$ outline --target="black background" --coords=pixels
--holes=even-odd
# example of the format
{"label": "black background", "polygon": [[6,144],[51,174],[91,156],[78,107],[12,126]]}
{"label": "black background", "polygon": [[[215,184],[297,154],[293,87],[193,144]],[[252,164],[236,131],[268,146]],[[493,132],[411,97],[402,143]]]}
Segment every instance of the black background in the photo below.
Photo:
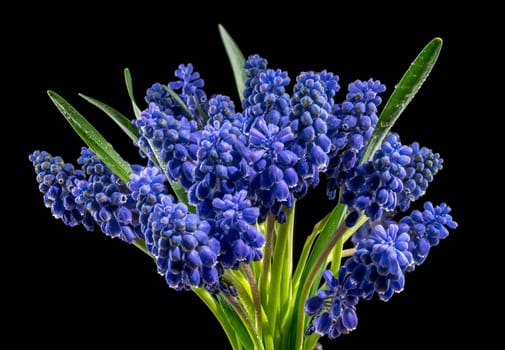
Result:
{"label": "black background", "polygon": [[[215,320],[194,294],[172,292],[156,272],[152,263],[141,252],[117,240],[112,240],[99,233],[65,227],[61,221],[54,220],[42,202],[27,155],[39,148],[75,163],[82,144],[46,96],[47,88],[58,92],[84,114],[129,162],[140,162],[136,149],[105,116],[76,95],[81,92],[104,101],[125,114],[132,115],[123,80],[123,68],[128,67],[132,72],[136,99],[141,104],[146,88],[157,82],[168,83],[178,64],[191,62],[206,81],[206,93],[225,93],[237,100],[232,74],[216,26],[222,22],[246,55],[257,53],[269,59],[269,67],[287,70],[293,80],[300,71],[329,69],[340,76],[340,99],[344,98],[346,85],[356,79],[378,78],[387,85],[386,98],[423,45],[438,35],[445,40],[441,56],[430,77],[395,127],[405,144],[416,140],[440,153],[445,161],[443,170],[436,178],[423,199],[450,204],[460,227],[430,253],[428,261],[407,277],[406,290],[385,304],[375,299],[358,305],[359,329],[334,341],[322,340],[326,349],[371,345],[381,350],[393,345],[411,346],[459,343],[460,339],[488,341],[493,332],[487,314],[500,296],[492,280],[483,275],[493,267],[493,261],[482,253],[491,240],[484,235],[501,235],[502,228],[485,229],[485,222],[493,215],[482,192],[493,191],[493,177],[484,176],[483,158],[493,150],[495,119],[503,116],[502,93],[484,81],[501,73],[494,61],[505,40],[499,33],[499,20],[503,15],[503,3],[494,8],[483,4],[452,8],[447,12],[429,4],[408,9],[368,5],[364,3],[321,5],[316,2],[280,8],[250,2],[239,5],[167,5],[167,10],[150,3],[108,11],[96,6],[29,8],[30,15],[21,10],[13,12],[16,25],[5,28],[4,86],[8,99],[2,99],[7,127],[4,131],[4,152],[16,155],[3,172],[10,208],[4,215],[6,243],[3,247],[3,269],[7,280],[3,314],[12,329],[26,331],[26,337],[15,337],[19,345],[32,341],[42,346],[111,345],[115,347],[135,344],[173,348],[182,341],[185,345],[177,348],[197,349],[205,344],[213,348],[226,348],[226,337]],[[321,187],[299,203],[297,227],[298,246],[315,222],[332,207]]]}

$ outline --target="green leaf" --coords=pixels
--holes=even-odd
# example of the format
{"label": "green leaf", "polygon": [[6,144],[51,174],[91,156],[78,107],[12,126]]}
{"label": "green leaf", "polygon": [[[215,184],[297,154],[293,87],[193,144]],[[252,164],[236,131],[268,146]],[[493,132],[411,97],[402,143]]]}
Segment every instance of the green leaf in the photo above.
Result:
{"label": "green leaf", "polygon": [[253,349],[254,347],[253,342],[245,326],[240,318],[226,300],[226,299],[219,295],[217,297],[220,315],[221,314],[224,316],[220,322],[223,326],[227,322],[227,326],[224,330],[230,338],[232,334],[236,334],[242,346],[246,349]]}
{"label": "green leaf", "polygon": [[[303,309],[305,300],[318,288],[318,283],[313,283],[319,280],[325,266],[318,266],[318,260],[320,260],[323,252],[327,247],[329,243],[334,237],[337,230],[342,224],[345,217],[346,210],[346,206],[340,203],[332,211],[327,218],[322,219],[320,222],[325,222],[319,234],[302,273],[294,301],[291,308],[293,311],[291,321],[291,333],[295,335],[291,341],[294,341],[293,349],[301,349],[303,342],[303,333],[307,324],[308,318],[306,318]],[[315,270],[317,266],[317,273],[311,275],[312,270]]]}
{"label": "green leaf", "polygon": [[296,292],[298,289],[301,277],[307,263],[308,258],[314,242],[323,228],[326,224],[330,216],[329,212],[324,218],[315,225],[312,232],[306,239],[298,261],[297,266],[295,272],[293,276],[293,288]]}
{"label": "green leaf", "polygon": [[130,72],[128,68],[125,68],[124,73],[125,82],[128,94],[130,98],[134,113],[135,117],[138,119],[140,119],[141,112],[135,101],[134,95],[133,92],[132,78]]}
{"label": "green leaf", "polygon": [[171,96],[177,103],[178,104],[189,119],[193,119],[193,117],[187,106],[182,100],[178,94],[167,86],[165,85],[163,85],[163,89],[168,92]]}
{"label": "green leaf", "polygon": [[220,23],[218,26],[220,35],[224,46],[231,64],[234,77],[240,100],[241,102],[244,98],[243,93],[245,89],[245,85],[246,75],[244,67],[245,62],[245,58],[243,54],[235,42],[225,29]]}
{"label": "green leaf", "polygon": [[54,104],[76,132],[90,149],[111,169],[111,171],[121,178],[125,182],[129,182],[129,175],[133,172],[127,162],[122,159],[120,155],[116,152],[112,146],[77,110],[58,94],[53,91],[49,90],[48,94]]}
{"label": "green leaf", "polygon": [[138,144],[139,134],[138,130],[128,118],[112,107],[102,102],[91,97],[87,96],[83,94],[78,95],[92,104],[97,107],[110,117],[125,133],[135,144]]}
{"label": "green leaf", "polygon": [[397,85],[379,117],[377,125],[364,152],[361,162],[368,161],[380,146],[384,138],[401,114],[412,100],[419,90],[430,73],[436,62],[442,47],[442,38],[433,38],[418,55]]}
{"label": "green leaf", "polygon": [[346,206],[341,203],[334,207],[334,208],[330,214],[322,227],[321,231],[311,252],[308,260],[305,266],[304,272],[302,275],[302,280],[300,285],[303,286],[306,275],[325,247],[327,243],[333,234],[337,229],[342,224],[345,217],[346,210]]}

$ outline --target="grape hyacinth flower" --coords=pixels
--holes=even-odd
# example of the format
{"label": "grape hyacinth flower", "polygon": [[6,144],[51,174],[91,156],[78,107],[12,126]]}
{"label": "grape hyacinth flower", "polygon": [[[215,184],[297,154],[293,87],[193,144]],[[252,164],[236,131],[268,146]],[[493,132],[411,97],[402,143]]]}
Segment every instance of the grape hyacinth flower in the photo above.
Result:
{"label": "grape hyacinth flower", "polygon": [[263,117],[268,124],[273,124],[281,128],[286,127],[288,122],[288,116],[290,112],[290,98],[286,91],[286,87],[291,82],[287,72],[279,70],[267,69],[267,61],[257,55],[254,55],[249,57],[245,64],[245,68],[247,77],[245,84],[244,99],[242,103],[245,120],[244,131],[246,135],[257,118]]}
{"label": "grape hyacinth flower", "polygon": [[365,299],[370,299],[376,292],[380,298],[385,301],[389,300],[394,293],[402,291],[404,287],[405,279],[404,274],[413,263],[413,258],[411,253],[408,249],[410,237],[408,233],[401,230],[397,224],[389,224],[388,226],[376,225],[370,235],[359,242],[354,255],[346,261],[345,265],[351,276],[363,293],[361,296]]}
{"label": "grape hyacinth flower", "polygon": [[397,209],[404,211],[408,209],[411,202],[417,199],[424,194],[429,183],[433,180],[433,176],[441,169],[443,161],[438,154],[434,154],[427,147],[420,148],[417,142],[408,147],[401,144],[398,134],[389,133],[383,142],[381,148],[374,155],[372,160],[359,165],[349,175],[349,179],[346,183],[341,199],[342,203],[347,204],[351,211],[346,220],[347,226],[353,226],[362,210],[373,221],[381,217],[384,211],[391,212]]}
{"label": "grape hyacinth flower", "polygon": [[[201,105],[205,105],[207,101],[207,95],[203,89],[204,85],[204,80],[200,78],[200,74],[194,70],[192,64],[186,65],[182,64],[175,70],[174,75],[178,80],[169,82],[168,87],[173,90],[180,92],[178,96],[182,99],[191,114],[201,125],[203,121],[198,111],[197,104]],[[145,100],[148,104],[153,103],[163,112],[174,117],[178,120],[184,116],[183,106],[179,105],[174,98],[169,93],[166,86],[159,83],[154,83],[146,92]],[[186,115],[185,117],[190,117]]]}
{"label": "grape hyacinth flower", "polygon": [[452,218],[450,214],[451,210],[445,203],[435,206],[429,201],[424,204],[424,211],[415,210],[409,215],[404,217],[399,221],[399,225],[404,227],[410,236],[409,246],[409,250],[412,254],[416,265],[422,264],[425,260],[431,247],[438,245],[441,239],[447,238],[449,233],[447,228],[453,229],[457,228],[457,223]]}
{"label": "grape hyacinth flower", "polygon": [[39,190],[44,194],[43,198],[45,206],[51,209],[51,213],[55,218],[60,219],[68,226],[76,226],[81,224],[88,230],[92,231],[94,224],[92,219],[82,206],[75,202],[75,197],[72,192],[76,185],[77,181],[85,180],[85,175],[83,171],[75,169],[73,165],[69,163],[65,163],[61,157],[54,157],[49,153],[45,151],[35,151],[28,157],[34,167],[36,175],[36,179],[39,184]]}
{"label": "grape hyacinth flower", "polygon": [[[150,159],[158,160],[165,164],[168,175],[172,181],[179,181],[187,190],[193,183],[193,171],[197,157],[196,154],[198,147],[199,132],[195,121],[189,120],[185,116],[178,119],[171,115],[162,112],[156,104],[151,103],[148,109],[144,110],[141,115],[141,119],[134,121],[141,135],[139,140],[139,144],[142,150],[141,154],[146,156]],[[149,161],[149,165],[154,165],[155,163]]]}
{"label": "grape hyacinth flower", "polygon": [[148,220],[155,204],[161,201],[162,197],[168,194],[168,189],[165,184],[166,178],[161,169],[155,166],[156,167],[147,167],[143,169],[137,174],[131,174],[128,186],[132,192],[131,195],[136,202],[136,207],[139,213],[139,221],[141,226],[140,231],[142,237],[145,241],[148,251],[153,254],[158,249],[157,242],[151,229]]}
{"label": "grape hyacinth flower", "polygon": [[217,263],[217,257],[221,248],[220,241],[210,236],[212,227],[205,221],[201,221],[197,215],[189,213],[187,207],[182,203],[176,203],[171,195],[162,195],[159,202],[154,205],[148,224],[153,234],[153,239],[157,243],[152,249],[155,257],[159,273],[165,276],[168,285],[177,290],[189,289],[199,287],[204,287],[210,290],[214,290],[219,287],[219,278],[222,272]]}
{"label": "grape hyacinth flower", "polygon": [[284,147],[296,138],[290,127],[280,128],[274,124],[268,124],[264,118],[258,116],[250,130],[248,142],[248,146],[239,141],[235,145],[241,154],[248,162],[254,171],[250,176],[249,189],[249,195],[253,198],[252,202],[260,208],[259,221],[263,222],[270,213],[282,224],[287,219],[281,208],[291,208],[294,202],[293,190],[299,182],[299,178],[295,169],[298,159],[297,154]]}
{"label": "grape hyacinth flower", "polygon": [[214,207],[212,205],[213,198],[222,198],[225,194],[236,193],[242,189],[247,188],[247,184],[248,166],[246,161],[234,147],[238,141],[245,142],[245,138],[240,129],[232,125],[231,121],[225,120],[221,122],[218,120],[213,120],[211,125],[210,121],[201,134],[199,148],[197,154],[197,161],[194,168],[193,177],[194,177],[193,184],[189,190],[189,197],[190,203],[196,206],[199,214],[203,218],[208,218],[215,215]]}
{"label": "grape hyacinth flower", "polygon": [[75,202],[83,207],[91,216],[105,234],[113,238],[118,237],[125,242],[132,243],[138,236],[142,237],[138,220],[138,211],[136,208],[136,201],[132,198],[130,190],[125,182],[124,182],[107,167],[90,149],[83,147],[81,151],[81,155],[77,161],[81,166],[83,171],[87,176],[87,180],[84,179],[76,181],[72,193],[75,197]]}
{"label": "grape hyacinth flower", "polygon": [[193,65],[190,63],[186,65],[181,64],[175,72],[174,75],[180,80],[173,81],[168,84],[169,88],[175,91],[180,91],[179,95],[185,103],[191,113],[201,125],[203,123],[202,116],[199,115],[198,111],[197,104],[204,105],[207,101],[207,96],[203,88],[205,84],[203,79],[200,78],[200,73],[194,70]]}
{"label": "grape hyacinth flower", "polygon": [[227,193],[222,199],[216,198],[211,202],[216,211],[215,222],[215,229],[213,236],[221,243],[221,250],[219,258],[219,262],[226,268],[238,269],[241,262],[249,263],[253,261],[259,261],[263,256],[261,250],[265,241],[263,236],[254,225],[257,221],[259,213],[258,208],[251,206],[251,202],[246,198],[247,192],[243,190],[233,195]]}
{"label": "grape hyacinth flower", "polygon": [[323,273],[326,289],[319,290],[316,296],[311,297],[306,300],[304,308],[305,312],[308,316],[314,316],[305,332],[306,336],[316,333],[322,336],[327,335],[332,339],[344,334],[348,333],[357,327],[358,321],[356,310],[356,306],[361,295],[361,291],[352,279],[345,266],[340,269],[338,278],[335,278],[331,270],[325,270]]}
{"label": "grape hyacinth flower", "polygon": [[406,175],[405,173],[403,190],[398,195],[398,206],[401,211],[406,211],[410,207],[410,203],[416,200],[423,195],[426,191],[429,183],[433,181],[433,176],[437,174],[442,168],[443,160],[438,153],[433,153],[431,149],[424,147],[420,147],[418,143],[416,142],[410,145],[412,152],[410,155],[411,160],[409,164],[405,169]]}
{"label": "grape hyacinth flower", "polygon": [[[292,148],[299,157],[298,170],[299,175],[304,182],[302,186],[311,186],[315,187],[319,182],[319,173],[324,171],[328,168],[329,159],[328,154],[331,148],[332,142],[327,136],[328,128],[326,122],[331,109],[330,100],[339,88],[338,83],[338,77],[329,72],[324,71],[320,73],[312,72],[303,72],[297,77],[291,100],[290,126],[294,133],[297,137]],[[300,192],[299,198],[303,196],[307,190],[303,188]],[[326,91],[333,95],[327,96]]]}
{"label": "grape hyacinth flower", "polygon": [[378,80],[369,79],[368,81],[357,80],[349,84],[346,99],[343,103],[332,105],[332,112],[327,121],[328,127],[328,136],[332,142],[332,148],[329,154],[330,160],[327,173],[328,180],[327,187],[327,194],[330,199],[334,199],[338,188],[343,185],[347,179],[348,173],[357,165],[363,150],[367,143],[377,123],[377,107],[381,104],[382,100],[379,94],[385,91],[387,87]]}

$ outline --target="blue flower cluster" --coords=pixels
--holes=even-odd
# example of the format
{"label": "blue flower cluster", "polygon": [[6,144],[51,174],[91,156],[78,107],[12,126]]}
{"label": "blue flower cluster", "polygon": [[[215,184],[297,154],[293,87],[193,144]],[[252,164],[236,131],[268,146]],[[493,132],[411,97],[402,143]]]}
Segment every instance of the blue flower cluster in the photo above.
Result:
{"label": "blue flower cluster", "polygon": [[382,217],[384,211],[391,211],[398,210],[405,211],[410,207],[410,203],[416,200],[425,193],[428,183],[432,181],[434,176],[442,167],[442,160],[439,155],[424,147],[420,148],[417,142],[410,146],[402,145],[398,135],[390,132],[385,139],[380,149],[376,152],[371,160],[355,167],[348,175],[348,179],[344,185],[341,201],[352,210],[345,221],[348,226],[353,226],[359,217],[360,212],[363,212],[373,221]]}
{"label": "blue flower cluster", "polygon": [[43,194],[43,198],[45,206],[51,209],[51,213],[55,218],[60,219],[68,226],[76,226],[82,224],[87,230],[93,230],[93,222],[90,216],[86,214],[83,206],[75,202],[75,197],[72,190],[76,187],[75,182],[86,178],[83,171],[75,169],[73,165],[69,163],[65,163],[61,157],[54,157],[49,153],[45,151],[35,151],[28,157],[34,167],[36,175],[36,179],[39,184],[39,189]]}
{"label": "blue flower cluster", "polygon": [[332,144],[332,148],[329,155],[330,161],[327,172],[328,181],[327,186],[327,193],[330,199],[334,199],[338,188],[344,185],[348,180],[348,173],[353,170],[359,161],[366,145],[378,121],[377,111],[377,107],[381,104],[382,100],[379,94],[385,91],[386,87],[377,80],[370,79],[367,81],[358,80],[348,85],[348,91],[345,102],[338,104],[333,104],[330,117],[327,122],[328,126],[328,136],[331,140]]}
{"label": "blue flower cluster", "polygon": [[[357,326],[355,307],[359,299],[369,299],[375,294],[385,301],[403,288],[405,273],[424,261],[431,247],[447,236],[447,228],[456,228],[446,205],[435,207],[428,203],[423,212],[416,211],[397,222],[393,221],[392,214],[407,210],[412,202],[422,196],[443,162],[439,155],[416,143],[405,147],[394,133],[389,134],[371,160],[362,162],[361,157],[378,120],[377,113],[385,87],[379,80],[355,81],[349,84],[344,101],[336,104],[335,97],[340,88],[338,76],[326,70],[301,72],[290,90],[291,79],[285,71],[269,68],[267,60],[255,54],[245,61],[245,89],[240,112],[229,96],[205,94],[203,80],[191,64],[179,66],[175,71],[175,80],[165,85],[155,82],[145,95],[146,107],[133,123],[139,131],[138,145],[142,156],[147,158],[146,166],[133,166],[129,183],[122,182],[90,149],[83,148],[77,163],[81,166],[81,171],[46,152],[37,151],[30,155],[46,206],[68,226],[83,225],[91,231],[96,223],[106,235],[128,242],[143,240],[149,253],[155,258],[158,272],[164,276],[168,285],[177,290],[203,287],[212,292],[235,292],[221,277],[228,270],[262,259],[265,238],[256,225],[269,217],[282,224],[286,221],[286,211],[321,181],[320,173],[327,174],[327,194],[330,199],[337,198],[348,207],[346,226],[353,227],[363,212],[370,220],[353,236],[357,252],[342,265],[338,278],[325,271],[326,288],[306,302],[306,312],[313,318],[306,333],[328,334],[333,338]],[[178,202],[170,193],[167,182],[179,182],[187,192],[188,203]]]}
{"label": "blue flower cluster", "polygon": [[[105,234],[111,237],[118,237],[122,240],[130,243],[134,241],[140,233],[140,227],[138,219],[138,212],[136,208],[136,202],[133,198],[130,190],[126,184],[106,166],[89,148],[82,147],[81,154],[77,161],[88,178],[74,182],[76,183],[72,193],[75,197],[75,202],[85,208],[87,213],[89,213]],[[135,169],[140,170],[135,165]]]}
{"label": "blue flower cluster", "polygon": [[[30,159],[33,163],[37,176],[37,180],[40,184],[39,189],[44,195],[44,202],[51,210],[54,216],[61,219],[66,225],[73,226],[81,224],[88,230],[92,231],[95,224],[99,225],[102,231],[107,235],[113,238],[117,237],[126,242],[131,243],[141,234],[138,213],[135,200],[131,197],[131,192],[127,185],[107,168],[90,149],[83,147],[78,162],[82,170],[75,169],[71,163],[64,163],[61,157],[53,157],[45,151],[37,151],[30,155]],[[132,167],[139,170],[137,166]]]}
{"label": "blue flower cluster", "polygon": [[360,298],[367,300],[377,294],[382,301],[388,301],[394,294],[403,290],[405,283],[405,273],[412,271],[416,265],[420,265],[425,259],[431,246],[437,245],[440,240],[448,236],[448,228],[453,229],[457,227],[450,214],[451,209],[444,203],[435,207],[429,202],[425,202],[423,213],[415,209],[411,214],[400,219],[398,223],[394,222],[390,217],[385,217],[384,223],[366,224],[355,233],[359,236],[357,240],[356,251],[341,267],[337,277],[333,276],[332,272],[328,270],[323,274],[326,284],[326,288],[319,291],[317,295],[309,298],[305,304],[305,311],[308,316],[314,316],[306,331],[307,335],[315,333],[333,338],[351,331],[357,326],[356,306]]}

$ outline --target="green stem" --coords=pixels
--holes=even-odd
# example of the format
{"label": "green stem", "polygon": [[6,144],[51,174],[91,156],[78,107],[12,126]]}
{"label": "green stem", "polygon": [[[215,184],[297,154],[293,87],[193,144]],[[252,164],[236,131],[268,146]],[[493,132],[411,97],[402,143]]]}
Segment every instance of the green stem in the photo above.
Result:
{"label": "green stem", "polygon": [[288,316],[288,310],[292,292],[291,285],[291,281],[293,270],[293,236],[295,212],[295,205],[286,211],[287,221],[283,224],[278,224],[278,231],[274,249],[271,276],[270,294],[271,302],[269,301],[267,310],[269,311],[272,328],[275,330],[274,337],[276,348],[282,348],[283,337],[287,335],[283,330],[281,326],[284,318]]}
{"label": "green stem", "polygon": [[153,257],[152,256],[147,249],[146,244],[145,246],[145,241],[138,238],[137,238],[133,241],[133,245],[139,249],[145,254],[151,257]]}
{"label": "green stem", "polygon": [[186,115],[190,120],[194,118],[186,105],[179,96],[179,95],[167,86],[165,85],[163,85],[163,89],[169,93],[173,99],[177,102],[179,106]]}
{"label": "green stem", "polygon": [[350,249],[346,249],[342,251],[341,257],[343,258],[352,256],[356,252],[356,248],[348,248]]}
{"label": "green stem", "polygon": [[220,323],[233,349],[236,350],[242,349],[241,345],[238,341],[236,336],[237,334],[228,320],[224,316],[220,311],[218,305],[216,301],[209,292],[202,288],[193,289],[196,295],[200,298],[213,314]]}
{"label": "green stem", "polygon": [[237,270],[227,269],[222,277],[223,280],[233,286],[237,289],[238,297],[241,301],[246,311],[250,315],[255,315],[255,308],[254,303],[249,285],[243,275]]}
{"label": "green stem", "polygon": [[268,318],[264,309],[265,308],[261,308],[261,313],[263,321],[263,336],[266,350],[275,350],[274,339],[272,333],[272,329],[269,323]]}
{"label": "green stem", "polygon": [[342,255],[342,251],[344,243],[344,239],[340,239],[337,243],[332,252],[330,255],[331,257],[331,270],[335,276],[336,275],[337,275],[340,268],[340,266]]}
{"label": "green stem", "polygon": [[237,298],[230,295],[226,293],[225,298],[229,303],[239,317],[246,328],[250,336],[254,346],[254,350],[264,350],[264,345],[263,347],[262,341],[257,332],[255,331],[254,326],[248,314],[241,303]]}
{"label": "green stem", "polygon": [[297,265],[293,278],[293,290],[297,291],[299,287],[300,281],[308,260],[310,251],[313,247],[315,240],[318,236],[327,222],[330,215],[329,212],[324,218],[315,225],[313,230],[311,234],[307,238],[305,242],[299,259]]}
{"label": "green stem", "polygon": [[261,302],[257,284],[253,272],[248,264],[241,264],[241,267],[244,272],[250,287],[252,294],[253,301],[255,314],[256,328],[260,337],[262,337],[262,323]]}
{"label": "green stem", "polygon": [[275,219],[271,214],[267,218],[267,227],[265,247],[264,249],[263,266],[261,273],[260,286],[259,284],[261,300],[262,305],[266,308],[269,302],[270,284],[270,272],[273,249],[273,244],[275,236]]}

